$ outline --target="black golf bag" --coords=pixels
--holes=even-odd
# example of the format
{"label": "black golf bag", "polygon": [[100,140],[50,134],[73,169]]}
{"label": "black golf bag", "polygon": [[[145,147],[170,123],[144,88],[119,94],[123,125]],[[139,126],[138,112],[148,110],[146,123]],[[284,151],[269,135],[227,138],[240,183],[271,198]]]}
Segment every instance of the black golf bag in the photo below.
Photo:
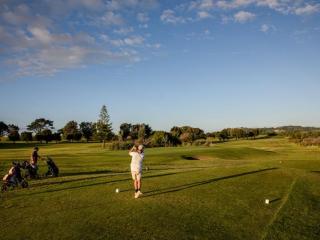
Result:
{"label": "black golf bag", "polygon": [[47,166],[48,166],[48,170],[46,174],[46,176],[58,177],[59,173],[59,169],[52,159],[51,157],[50,159],[49,155],[46,160]]}
{"label": "black golf bag", "polygon": [[9,188],[10,187],[15,188],[19,186],[20,186],[23,188],[29,187],[28,186],[28,182],[22,177],[21,172],[21,164],[17,162],[13,162],[12,165],[12,166],[7,174],[3,177],[3,183],[1,187],[1,192],[4,192],[8,190]]}
{"label": "black golf bag", "polygon": [[25,169],[25,176],[26,178],[35,179],[39,178],[38,173],[38,166],[30,164],[28,161],[24,161],[22,165],[22,168]]}

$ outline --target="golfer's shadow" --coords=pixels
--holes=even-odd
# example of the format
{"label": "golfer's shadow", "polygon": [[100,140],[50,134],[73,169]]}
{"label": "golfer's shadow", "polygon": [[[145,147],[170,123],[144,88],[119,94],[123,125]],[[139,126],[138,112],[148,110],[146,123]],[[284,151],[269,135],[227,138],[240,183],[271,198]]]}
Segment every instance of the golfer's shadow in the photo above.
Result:
{"label": "golfer's shadow", "polygon": [[[267,168],[265,169],[264,169],[253,171],[242,173],[232,175],[228,176],[221,177],[209,179],[208,180],[200,181],[183,185],[171,187],[160,189],[144,192],[143,198],[144,197],[149,197],[163,194],[176,192],[195,187],[203,185],[208,184],[219,181],[233,178],[247,175],[259,173],[272,170],[279,169],[277,168]],[[276,201],[280,199],[276,199],[272,201]]]}

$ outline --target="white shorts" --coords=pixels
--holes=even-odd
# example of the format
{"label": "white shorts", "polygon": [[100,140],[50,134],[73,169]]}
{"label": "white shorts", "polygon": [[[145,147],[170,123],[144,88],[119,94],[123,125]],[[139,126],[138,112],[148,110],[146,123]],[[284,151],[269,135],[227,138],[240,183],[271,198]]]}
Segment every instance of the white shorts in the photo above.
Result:
{"label": "white shorts", "polygon": [[141,176],[142,176],[141,172],[135,171],[131,171],[133,181],[134,180],[139,180],[137,181],[141,180]]}

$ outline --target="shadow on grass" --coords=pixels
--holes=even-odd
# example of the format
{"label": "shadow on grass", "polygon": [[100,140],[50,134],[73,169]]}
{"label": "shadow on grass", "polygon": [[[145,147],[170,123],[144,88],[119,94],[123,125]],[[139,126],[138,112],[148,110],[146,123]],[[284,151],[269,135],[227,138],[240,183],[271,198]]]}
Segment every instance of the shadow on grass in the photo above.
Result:
{"label": "shadow on grass", "polygon": [[[75,182],[81,181],[92,180],[102,178],[109,176],[121,175],[126,173],[130,173],[128,171],[116,172],[108,170],[104,171],[97,171],[74,173],[66,174],[62,174],[58,177],[50,178],[53,179],[57,179],[57,181],[41,182],[40,183],[32,184],[31,187],[36,187],[50,185],[61,184]],[[61,178],[59,177],[77,176],[81,176],[83,175],[99,175],[101,176],[86,177],[74,179],[60,180]],[[45,179],[49,179],[47,176]]]}
{"label": "shadow on grass", "polygon": [[203,185],[208,184],[219,181],[229,179],[243,176],[248,175],[264,172],[274,170],[279,168],[269,168],[253,171],[242,173],[232,175],[228,176],[221,177],[209,179],[208,180],[200,181],[183,185],[173,187],[163,188],[165,189],[156,190],[145,192],[144,198],[145,197],[149,197],[163,194],[176,192],[191,188],[192,188]]}
{"label": "shadow on grass", "polygon": [[83,172],[67,173],[63,173],[59,176],[71,176],[90,175],[101,174],[114,173],[116,173],[110,170],[100,170],[98,171],[91,171]]}
{"label": "shadow on grass", "polygon": [[[57,179],[57,181],[43,182],[41,182],[30,185],[30,187],[38,187],[50,185],[56,185],[75,182],[91,180],[108,177],[109,176],[123,175],[126,174],[130,175],[130,171],[112,171],[106,170],[106,171],[86,172],[75,173],[65,174],[61,174],[61,177],[73,176],[90,175],[99,175],[101,176],[86,177],[74,179],[60,180],[62,178],[51,178],[53,179]],[[181,168],[154,168],[144,171],[150,172],[157,171],[176,170],[191,169],[195,170],[200,169],[211,169],[214,167],[183,167]],[[183,172],[187,172],[189,171],[185,171]]]}
{"label": "shadow on grass", "polygon": [[281,198],[276,198],[271,200],[270,201],[269,203],[271,203],[269,204],[277,202],[281,200]]}
{"label": "shadow on grass", "polygon": [[181,158],[185,160],[200,160],[198,158],[191,156],[182,155]]}
{"label": "shadow on grass", "polygon": [[[101,182],[95,183],[85,184],[80,186],[68,187],[56,189],[49,189],[45,191],[37,192],[33,193],[29,193],[21,195],[19,196],[28,196],[41,194],[46,193],[57,192],[74,189],[79,189],[83,188],[96,186],[100,185],[104,185],[112,183],[127,181],[132,180],[131,176],[130,178],[127,178],[115,180]],[[171,173],[159,174],[157,175],[145,176],[144,179],[160,177],[173,175],[177,174],[184,173],[186,172],[175,172]],[[107,176],[102,176],[105,177]],[[98,178],[97,176],[96,178]],[[90,178],[89,180],[91,180]],[[66,181],[68,181],[67,179]],[[51,185],[50,183],[49,185]]]}
{"label": "shadow on grass", "polygon": [[38,146],[45,146],[48,144],[41,144],[37,142],[21,143],[2,142],[1,144],[0,142],[0,149],[15,149],[26,148],[30,148],[32,150],[33,147]]}

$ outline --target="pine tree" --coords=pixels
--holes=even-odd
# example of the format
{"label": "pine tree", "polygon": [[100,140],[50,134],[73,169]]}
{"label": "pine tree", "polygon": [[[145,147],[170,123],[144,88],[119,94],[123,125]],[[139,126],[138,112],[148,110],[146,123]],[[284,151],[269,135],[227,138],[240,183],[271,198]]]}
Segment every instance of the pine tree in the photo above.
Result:
{"label": "pine tree", "polygon": [[99,118],[96,125],[97,132],[97,136],[99,140],[103,142],[103,147],[105,147],[105,141],[107,140],[111,140],[112,136],[113,136],[112,129],[112,124],[110,121],[110,117],[108,113],[107,109],[105,105],[103,105],[100,112]]}

